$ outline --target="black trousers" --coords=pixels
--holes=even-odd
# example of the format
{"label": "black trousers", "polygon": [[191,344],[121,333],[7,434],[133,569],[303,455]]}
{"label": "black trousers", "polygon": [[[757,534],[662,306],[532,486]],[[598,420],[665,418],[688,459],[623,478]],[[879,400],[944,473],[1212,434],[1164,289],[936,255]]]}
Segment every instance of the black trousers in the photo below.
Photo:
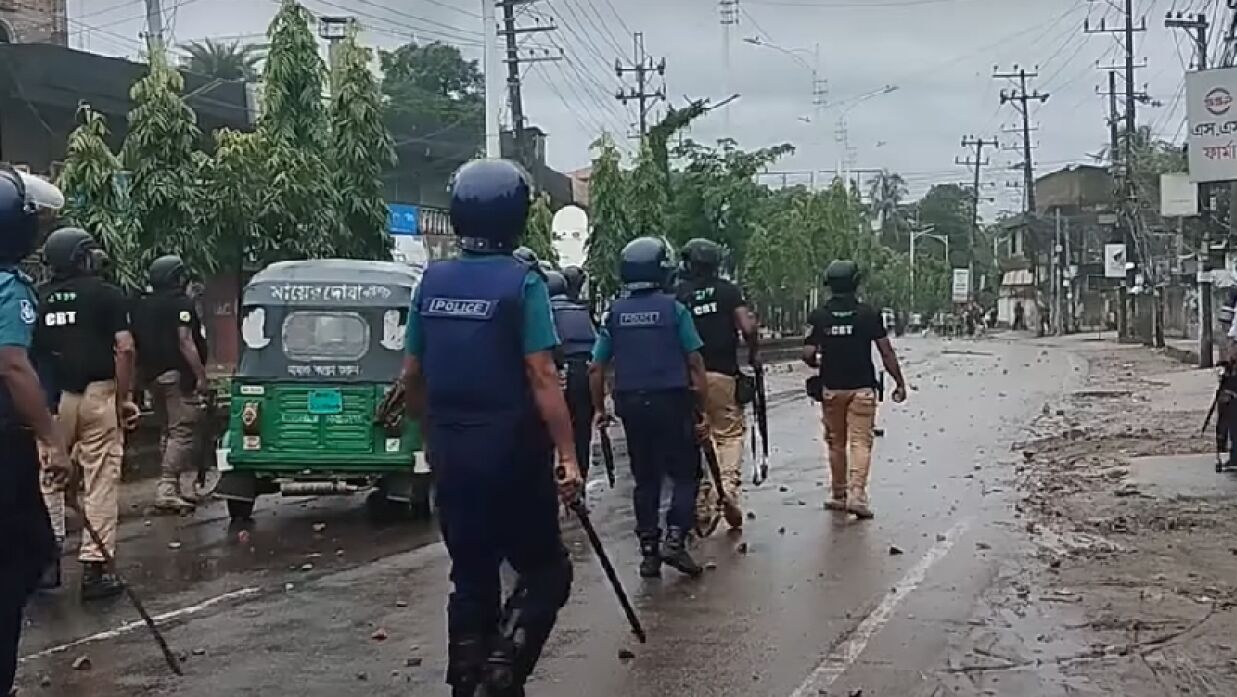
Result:
{"label": "black trousers", "polygon": [[34,437],[28,429],[12,426],[0,426],[0,687],[0,695],[8,695],[12,688],[15,677],[23,608],[45,568],[56,559],[57,550],[49,518],[39,487],[40,463]]}
{"label": "black trousers", "polygon": [[583,478],[587,482],[591,460],[592,421],[594,414],[588,376],[588,357],[569,357],[566,362],[566,378],[564,395],[571,416],[577,460]]}
{"label": "black trousers", "polygon": [[633,475],[636,483],[633,496],[638,535],[656,536],[660,531],[659,523],[663,481],[669,479],[672,486],[670,506],[666,513],[666,526],[690,531],[696,524],[695,507],[701,472],[701,454],[693,433],[694,412],[691,393],[686,390],[666,390],[662,391],[619,392],[615,394],[616,411],[623,423]]}

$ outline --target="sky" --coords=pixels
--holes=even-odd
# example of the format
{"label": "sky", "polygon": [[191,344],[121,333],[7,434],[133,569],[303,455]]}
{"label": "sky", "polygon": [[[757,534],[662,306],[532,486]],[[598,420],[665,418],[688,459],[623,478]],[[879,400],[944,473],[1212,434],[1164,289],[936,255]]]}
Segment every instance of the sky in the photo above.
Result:
{"label": "sky", "polygon": [[[1108,143],[1106,77],[1100,68],[1123,56],[1116,34],[1084,34],[1084,20],[1094,29],[1103,17],[1109,28],[1122,22],[1117,0],[738,0],[738,25],[730,27],[728,43],[718,0],[538,0],[520,11],[521,26],[557,26],[557,30],[522,35],[526,53],[563,59],[529,65],[524,72],[524,103],[528,120],[548,133],[548,164],[565,172],[588,165],[591,145],[604,129],[630,151],[636,106],[619,103],[613,93],[634,83],[614,76],[614,59],[632,62],[632,32],[642,32],[648,56],[666,60],[665,92],[671,103],[681,105],[689,98],[740,96],[693,125],[690,137],[707,144],[731,136],[747,149],[791,142],[797,152],[772,166],[789,183],[809,183],[807,171],[836,171],[842,151],[838,138],[841,117],[856,169],[886,169],[902,173],[916,197],[934,184],[970,182],[971,172],[954,161],[975,154],[960,147],[963,135],[999,139],[1002,148],[984,151],[991,164],[982,171],[988,214],[1021,207],[1022,193],[1008,186],[1022,178],[1011,166],[1022,161],[1020,136],[1021,116],[999,96],[1017,84],[992,75],[1018,66],[1039,74],[1028,87],[1050,95],[1045,104],[1032,106],[1037,175],[1090,159]],[[1193,60],[1193,42],[1180,31],[1163,27],[1167,11],[1204,12],[1218,24],[1226,22],[1225,0],[1134,0],[1137,17],[1146,19],[1147,31],[1136,36],[1138,88],[1163,105],[1139,107],[1138,118],[1167,140],[1184,138],[1183,73]],[[316,15],[355,16],[370,44],[389,49],[410,39],[458,44],[468,58],[480,58],[484,33],[478,0],[303,0]],[[260,41],[278,0],[162,0],[167,27],[176,43],[210,37]],[[136,56],[144,28],[144,0],[68,0],[72,45],[99,53]],[[813,72],[828,85],[823,106],[814,105]]]}

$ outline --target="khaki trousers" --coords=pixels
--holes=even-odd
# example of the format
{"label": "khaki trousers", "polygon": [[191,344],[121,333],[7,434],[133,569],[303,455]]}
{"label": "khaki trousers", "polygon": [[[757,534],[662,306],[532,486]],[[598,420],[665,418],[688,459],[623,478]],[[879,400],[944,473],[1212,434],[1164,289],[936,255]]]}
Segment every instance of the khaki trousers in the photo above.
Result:
{"label": "khaki trousers", "polygon": [[[740,505],[742,482],[742,463],[744,451],[745,420],[743,411],[735,399],[735,377],[711,372],[707,374],[707,388],[705,417],[718,458],[721,477],[726,494],[736,506]],[[718,497],[711,475],[705,467],[697,499],[697,518],[701,521],[708,521],[718,514]]]}
{"label": "khaki trousers", "polygon": [[877,399],[875,390],[868,388],[856,390],[830,390],[826,392],[823,408],[823,418],[832,482],[833,499],[849,498],[851,503],[867,505],[873,442],[873,426],[877,409]]}
{"label": "khaki trousers", "polygon": [[[57,417],[61,429],[66,439],[66,451],[70,453],[80,476],[79,496],[84,514],[98,533],[109,553],[115,555],[119,489],[123,457],[123,433],[119,427],[116,415],[115,381],[97,381],[89,384],[83,394],[65,392],[61,395]],[[65,493],[52,491],[45,488],[43,492],[52,520],[53,529],[58,539],[65,537]],[[78,560],[85,562],[104,562],[104,556],[87,532],[83,529]]]}
{"label": "khaki trousers", "polygon": [[190,468],[193,452],[195,428],[201,412],[194,398],[181,387],[181,377],[179,371],[168,371],[158,376],[150,387],[153,399],[153,408],[162,427],[160,444],[161,470],[157,496],[163,498],[180,496],[180,475]]}

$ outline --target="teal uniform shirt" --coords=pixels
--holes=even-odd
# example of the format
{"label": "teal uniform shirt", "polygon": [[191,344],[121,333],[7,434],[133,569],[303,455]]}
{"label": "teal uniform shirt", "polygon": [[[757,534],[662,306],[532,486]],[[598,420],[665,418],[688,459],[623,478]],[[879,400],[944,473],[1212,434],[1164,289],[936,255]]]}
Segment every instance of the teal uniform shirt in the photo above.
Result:
{"label": "teal uniform shirt", "polygon": [[[525,355],[552,350],[560,344],[555,327],[547,285],[541,275],[531,268],[525,278],[523,293],[523,339]],[[420,316],[416,310],[421,292],[418,286],[408,317],[405,346],[409,355],[421,357],[424,350],[424,336]],[[464,253],[460,260],[480,266],[504,258],[492,255],[479,255]]]}
{"label": "teal uniform shirt", "polygon": [[[703,347],[704,343],[695,327],[695,323],[688,309],[682,303],[676,302],[676,323],[681,347],[685,355],[698,351]],[[613,356],[612,342],[604,318],[599,329],[596,342],[593,350],[593,361],[597,363],[609,362]]]}
{"label": "teal uniform shirt", "polygon": [[[29,351],[32,346],[37,317],[37,295],[30,279],[13,265],[2,265],[0,269],[0,346],[20,348]],[[12,421],[18,418],[10,395],[4,387],[0,385],[0,421]],[[46,374],[40,376],[50,404],[55,401]]]}

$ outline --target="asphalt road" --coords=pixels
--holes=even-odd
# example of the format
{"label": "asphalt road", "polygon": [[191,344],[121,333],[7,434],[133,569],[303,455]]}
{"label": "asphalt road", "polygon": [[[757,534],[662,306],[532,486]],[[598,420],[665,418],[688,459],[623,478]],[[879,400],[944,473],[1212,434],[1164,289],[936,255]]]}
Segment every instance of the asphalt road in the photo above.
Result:
{"label": "asphalt road", "polygon": [[[793,373],[771,376],[770,391],[783,394],[771,414],[772,466],[770,482],[748,491],[745,503],[756,515],[741,536],[719,532],[695,551],[711,568],[695,582],[668,571],[660,582],[639,580],[625,462],[617,491],[607,490],[597,470],[590,486],[595,520],[651,637],[647,646],[635,643],[580,529],[572,522],[564,530],[577,565],[574,590],[529,691],[543,697],[687,695],[797,697],[840,695],[927,697],[941,688],[934,676],[950,643],[973,617],[976,599],[994,575],[1012,519],[1006,478],[1012,473],[1011,445],[1032,416],[1080,379],[1077,363],[1067,351],[998,340],[949,342],[916,338],[899,341],[913,388],[910,404],[883,409],[879,420],[889,434],[877,444],[872,498],[878,517],[866,523],[823,510],[826,474],[817,408],[793,394],[803,375]],[[361,499],[262,500],[251,530],[229,529],[222,506],[213,506],[189,518],[125,519],[119,547],[123,572],[159,619],[172,645],[185,659],[186,677],[171,677],[153,643],[124,599],[82,609],[72,590],[38,598],[30,609],[20,670],[21,694],[72,697],[271,695],[443,695],[445,601],[449,560],[431,523],[406,523],[377,527],[367,520]],[[68,563],[67,589],[75,589],[76,564]],[[89,669],[72,669],[82,657],[89,657]]]}

